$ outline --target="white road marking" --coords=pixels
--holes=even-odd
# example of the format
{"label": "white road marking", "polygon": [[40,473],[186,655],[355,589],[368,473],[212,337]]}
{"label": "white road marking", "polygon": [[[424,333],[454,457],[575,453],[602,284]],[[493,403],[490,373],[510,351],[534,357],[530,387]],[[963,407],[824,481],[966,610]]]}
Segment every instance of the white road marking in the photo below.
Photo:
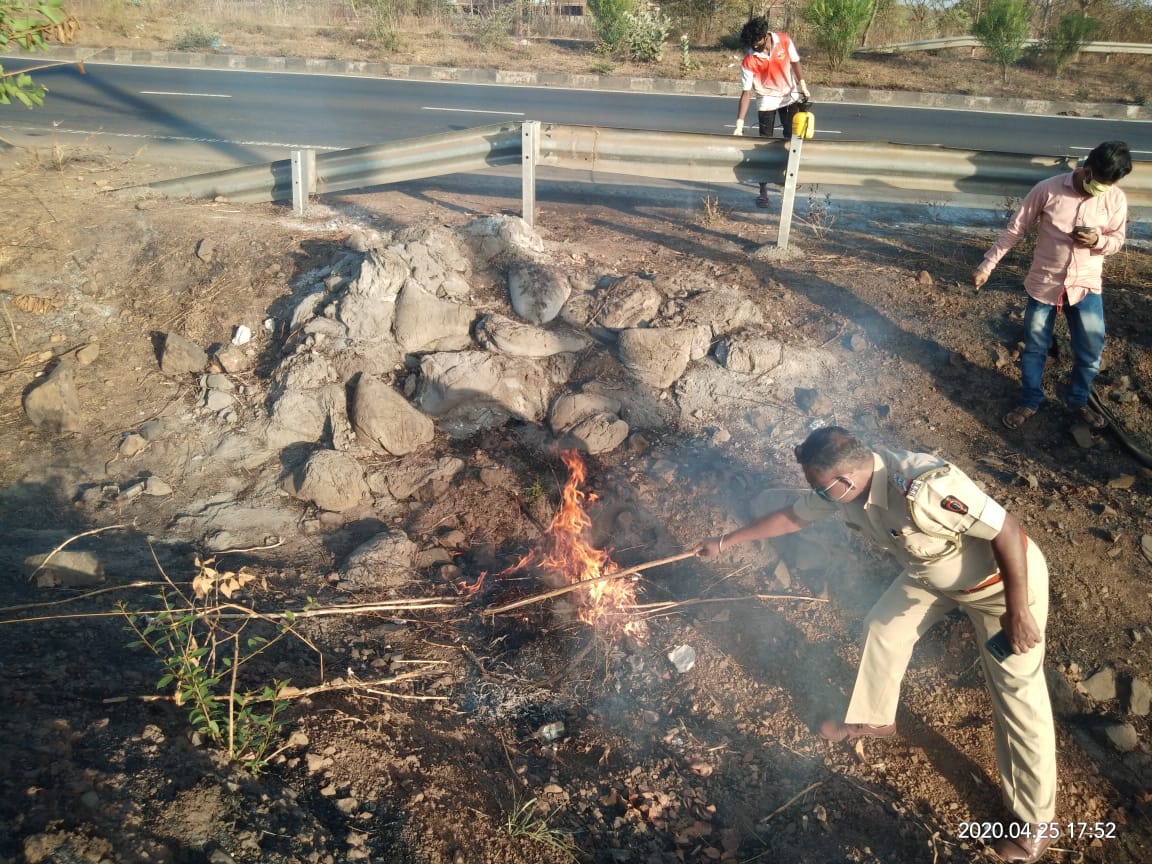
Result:
{"label": "white road marking", "polygon": [[229,94],[199,93],[164,91],[139,91],[141,95],[179,96],[206,98],[216,98],[225,99],[234,98]]}
{"label": "white road marking", "polygon": [[525,116],[524,112],[501,111],[491,110],[437,107],[439,106],[422,106],[422,110],[464,113],[487,114],[492,114],[512,116]]}
{"label": "white road marking", "polygon": [[[1074,150],[1091,151],[1097,144],[1090,147],[1086,146],[1082,146],[1070,145],[1069,149]],[[1152,151],[1136,150],[1130,150],[1131,154],[1149,155]]]}

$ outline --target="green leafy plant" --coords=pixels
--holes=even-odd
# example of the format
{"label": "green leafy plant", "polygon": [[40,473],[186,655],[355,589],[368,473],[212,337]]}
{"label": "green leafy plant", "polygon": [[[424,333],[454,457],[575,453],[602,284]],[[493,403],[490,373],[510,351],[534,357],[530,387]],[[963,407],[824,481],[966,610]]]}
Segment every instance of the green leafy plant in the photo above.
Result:
{"label": "green leafy plant", "polygon": [[[215,569],[215,559],[195,560],[197,573],[192,582],[191,596],[183,592],[165,575],[167,583],[155,597],[161,609],[147,613],[130,610],[122,601],[118,606],[136,639],[129,647],[143,647],[156,656],[165,669],[156,689],[171,690],[175,705],[185,708],[191,727],[253,773],[259,773],[280,750],[275,750],[288,701],[280,695],[289,682],[276,680],[254,687],[242,687],[240,669],[292,632],[293,616],[289,615],[281,622],[272,623],[231,600],[232,596],[256,577],[243,568],[236,572]],[[271,638],[246,631],[258,621],[275,628]]]}
{"label": "green leafy plant", "polygon": [[594,30],[600,42],[614,50],[621,45],[628,30],[628,23],[626,15],[632,11],[634,4],[633,0],[590,0],[589,7],[594,17]]}
{"label": "green leafy plant", "polygon": [[1007,84],[1008,69],[1022,57],[1029,31],[1030,9],[1019,0],[993,0],[973,26],[972,32],[988,54],[1000,66],[1002,83]]}
{"label": "green leafy plant", "polygon": [[204,24],[193,24],[185,27],[172,43],[173,50],[183,51],[206,50],[214,48],[218,42],[219,36]]}
{"label": "green leafy plant", "polygon": [[[21,49],[28,52],[43,50],[50,41],[69,43],[74,40],[78,24],[64,7],[64,0],[11,0],[11,2],[0,2],[0,50]],[[0,65],[0,105],[10,105],[15,100],[29,109],[43,106],[46,89],[25,72],[6,72]]]}
{"label": "green leafy plant", "polygon": [[538,799],[534,797],[518,805],[514,804],[514,808],[506,813],[505,828],[510,837],[528,839],[549,847],[564,855],[567,859],[574,862],[578,860],[574,844],[570,835],[548,824],[560,808],[556,808],[544,814],[538,804]]}
{"label": "green leafy plant", "polygon": [[524,487],[522,491],[522,495],[526,501],[530,502],[542,497],[545,493],[544,483],[540,477],[536,477],[531,484]]}
{"label": "green leafy plant", "polygon": [[680,60],[679,67],[681,75],[687,75],[695,71],[700,68],[700,64],[692,59],[689,52],[689,39],[687,34],[682,34],[680,40]]}
{"label": "green leafy plant", "polygon": [[662,58],[664,45],[672,26],[671,20],[659,8],[649,1],[624,14],[627,25],[625,40],[628,55],[630,59],[636,62],[649,63],[657,62]]}
{"label": "green leafy plant", "polygon": [[804,19],[813,27],[815,43],[824,53],[833,69],[839,69],[859,45],[861,38],[873,15],[875,0],[812,0],[804,11]]}
{"label": "green leafy plant", "polygon": [[1071,13],[1062,16],[1049,38],[1041,43],[1039,47],[1041,53],[1047,60],[1054,74],[1058,78],[1066,67],[1094,37],[1100,26],[1100,21],[1083,14]]}

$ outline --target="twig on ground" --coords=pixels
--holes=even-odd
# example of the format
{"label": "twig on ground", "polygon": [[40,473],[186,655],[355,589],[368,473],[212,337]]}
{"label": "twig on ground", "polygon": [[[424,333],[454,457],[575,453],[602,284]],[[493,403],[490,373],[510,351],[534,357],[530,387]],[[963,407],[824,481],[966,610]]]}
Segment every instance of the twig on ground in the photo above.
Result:
{"label": "twig on ground", "polygon": [[672,556],[638,565],[592,579],[588,579],[501,606],[486,610],[485,614],[492,615],[502,614],[506,612],[548,599],[566,594],[572,591],[591,586],[602,582],[618,580],[649,568],[671,563],[695,556],[695,551],[688,551]]}
{"label": "twig on ground", "polygon": [[817,602],[828,602],[827,598],[797,595],[777,594],[754,594],[740,596],[717,598],[697,598],[680,601],[668,601],[657,603],[632,605],[624,608],[628,611],[642,613],[647,617],[654,617],[664,614],[669,614],[679,608],[696,605],[718,603],[745,602],[751,600],[783,600]]}
{"label": "twig on ground", "polygon": [[111,530],[124,529],[130,526],[122,524],[115,525],[92,529],[73,536],[69,538],[52,550],[28,577],[29,582],[33,581],[36,576],[46,567],[53,557],[67,546],[76,540],[89,536]]}

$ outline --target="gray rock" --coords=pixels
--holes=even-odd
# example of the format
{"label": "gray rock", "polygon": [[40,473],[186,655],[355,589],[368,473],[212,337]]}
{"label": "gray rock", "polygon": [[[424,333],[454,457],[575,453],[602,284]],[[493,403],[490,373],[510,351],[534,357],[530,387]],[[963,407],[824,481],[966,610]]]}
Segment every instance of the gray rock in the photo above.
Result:
{"label": "gray rock", "polygon": [[629,274],[617,280],[601,292],[598,298],[600,306],[594,322],[600,326],[613,330],[619,330],[650,325],[658,314],[663,297],[652,282],[634,274]]}
{"label": "gray rock", "polygon": [[1131,690],[1129,700],[1129,712],[1137,716],[1148,716],[1152,703],[1152,687],[1147,680],[1140,678],[1134,678],[1131,683]]}
{"label": "gray rock", "polygon": [[138,434],[148,442],[152,442],[160,438],[164,432],[164,422],[162,418],[154,418],[142,424],[138,430]]}
{"label": "gray rock", "polygon": [[118,450],[120,456],[124,458],[132,458],[145,450],[149,444],[148,440],[138,433],[130,433],[125,435],[120,444]]}
{"label": "gray rock", "polygon": [[345,290],[339,304],[338,319],[346,326],[350,338],[373,342],[391,340],[396,300],[409,274],[408,266],[401,257],[394,252],[371,252],[361,263],[359,272]]}
{"label": "gray rock", "polygon": [[75,382],[75,365],[67,360],[63,360],[40,383],[24,395],[23,408],[28,419],[40,429],[51,434],[77,432],[82,428],[81,405]]}
{"label": "gray rock", "polygon": [[545,250],[544,242],[528,223],[519,217],[511,216],[492,216],[478,219],[465,226],[462,231],[463,235],[476,244],[480,256],[487,261],[514,253],[544,254]]}
{"label": "gray rock", "polygon": [[1129,723],[1111,723],[1103,727],[1103,732],[1108,741],[1119,751],[1125,753],[1130,752],[1138,748],[1140,744],[1139,734],[1133,725]]}
{"label": "gray rock", "polygon": [[351,590],[385,590],[399,587],[410,581],[414,575],[414,561],[418,547],[400,529],[392,529],[379,534],[357,548],[348,556],[341,569],[341,586]]}
{"label": "gray rock", "polygon": [[1115,670],[1110,667],[1106,666],[1099,670],[1082,683],[1083,690],[1093,701],[1102,702],[1113,700],[1117,697],[1117,691]]}
{"label": "gray rock", "polygon": [[468,306],[441,298],[430,292],[413,278],[405,282],[396,304],[393,328],[397,344],[406,352],[448,351],[465,349],[471,345],[471,327],[477,312]]}
{"label": "gray rock", "polygon": [[554,434],[562,434],[586,418],[600,413],[619,414],[622,406],[619,401],[609,396],[593,392],[563,393],[554,401],[549,412],[549,424]]}
{"label": "gray rock", "polygon": [[88,587],[102,584],[106,578],[103,566],[94,553],[85,551],[60,550],[53,554],[45,553],[27,557],[24,562],[28,578],[33,579],[36,587]]}
{"label": "gray rock", "polygon": [[205,263],[212,263],[215,259],[215,245],[213,241],[209,239],[201,239],[197,244],[195,250],[195,256]]}
{"label": "gray rock", "polygon": [[149,477],[145,479],[143,494],[155,497],[164,497],[172,494],[173,490],[171,486],[163,480],[157,477]]}
{"label": "gray rock", "polygon": [[331,450],[321,450],[312,454],[301,468],[284,480],[283,488],[295,497],[312,503],[322,510],[341,512],[352,508],[361,503],[368,494],[368,489],[361,467],[355,458],[348,454]]}
{"label": "gray rock", "polygon": [[572,291],[567,274],[559,267],[523,257],[515,261],[509,269],[508,286],[511,304],[517,315],[532,324],[545,324],[557,317]]}
{"label": "gray rock", "polygon": [[211,411],[218,412],[229,408],[232,404],[233,398],[230,393],[214,389],[210,389],[205,393],[204,407]]}
{"label": "gray rock", "polygon": [[579,421],[565,433],[565,439],[572,442],[580,449],[591,454],[605,453],[613,450],[625,441],[629,433],[629,425],[617,415],[603,412],[594,414]]}
{"label": "gray rock", "polygon": [[252,360],[242,347],[236,346],[229,343],[216,351],[214,355],[215,362],[228,374],[235,374],[249,370],[252,365]]}
{"label": "gray rock", "polygon": [[424,458],[410,457],[397,464],[391,465],[384,471],[375,473],[369,482],[373,488],[385,488],[394,499],[401,501],[412,497],[423,487],[430,483],[446,484],[451,482],[464,466],[463,460],[454,457]]}
{"label": "gray rock", "polygon": [[76,363],[81,367],[85,367],[90,365],[98,359],[100,352],[100,345],[98,341],[93,341],[78,349],[75,353]]}
{"label": "gray rock", "polygon": [[433,421],[410,404],[405,398],[385,383],[366,375],[358,379],[351,407],[351,422],[358,440],[376,449],[395,455],[406,455],[431,442],[436,434]]}
{"label": "gray rock", "polygon": [[686,370],[690,359],[694,336],[693,329],[664,328],[642,329],[623,330],[619,335],[618,349],[621,363],[636,380],[662,390],[672,385]]}
{"label": "gray rock", "polygon": [[161,371],[170,376],[178,376],[188,374],[201,374],[208,363],[208,355],[202,348],[174,332],[168,332],[165,337],[163,349],[161,353],[160,364]]}
{"label": "gray rock", "polygon": [[476,328],[476,340],[481,346],[491,350],[514,356],[536,358],[548,357],[560,353],[582,351],[591,345],[592,340],[585,335],[569,330],[550,330],[517,321],[496,313],[483,316]]}
{"label": "gray rock", "polygon": [[219,373],[211,373],[206,376],[205,381],[205,386],[209,389],[216,390],[227,393],[234,392],[236,388],[234,383],[227,375]]}
{"label": "gray rock", "polygon": [[567,382],[575,365],[575,355],[562,354],[542,359],[516,358],[479,351],[428,354],[421,359],[421,373],[415,401],[419,408],[439,421],[440,426],[457,438],[479,430],[503,425],[510,417],[535,422],[542,420],[556,388]]}
{"label": "gray rock", "polygon": [[328,413],[319,396],[313,394],[288,390],[274,404],[271,416],[265,430],[265,438],[267,446],[273,449],[280,449],[296,443],[313,443],[319,441],[324,429]]}

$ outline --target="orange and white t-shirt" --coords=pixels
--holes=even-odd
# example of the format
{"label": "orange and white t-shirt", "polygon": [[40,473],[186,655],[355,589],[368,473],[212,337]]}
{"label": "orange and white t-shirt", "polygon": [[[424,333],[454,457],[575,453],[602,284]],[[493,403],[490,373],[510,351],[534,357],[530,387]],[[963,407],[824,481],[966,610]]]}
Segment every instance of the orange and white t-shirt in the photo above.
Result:
{"label": "orange and white t-shirt", "polygon": [[771,45],[766,51],[749,52],[742,61],[741,86],[742,91],[753,91],[759,98],[758,111],[772,111],[797,101],[798,95],[792,69],[792,63],[799,62],[800,58],[788,34],[772,32]]}

